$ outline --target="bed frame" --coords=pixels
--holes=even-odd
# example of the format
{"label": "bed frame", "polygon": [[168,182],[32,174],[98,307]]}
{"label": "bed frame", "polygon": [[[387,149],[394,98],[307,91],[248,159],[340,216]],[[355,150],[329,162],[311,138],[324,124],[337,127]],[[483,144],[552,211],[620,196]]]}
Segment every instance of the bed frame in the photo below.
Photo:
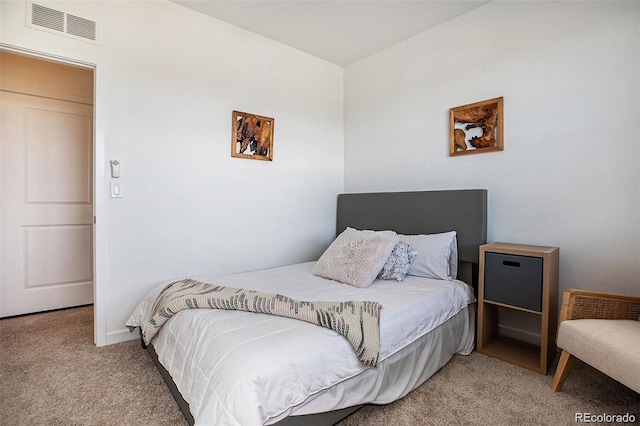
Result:
{"label": "bed frame", "polygon": [[479,246],[487,242],[487,189],[471,189],[469,190],[456,190],[339,194],[338,199],[336,236],[349,226],[357,229],[384,230],[393,230],[400,234],[426,234],[446,232],[456,230],[459,260],[458,279],[472,285],[477,295],[477,281],[479,258]]}
{"label": "bed frame", "polygon": [[[477,280],[479,257],[479,246],[487,241],[487,191],[483,189],[465,190],[362,193],[338,194],[336,236],[349,226],[358,229],[383,230],[393,230],[400,234],[424,234],[445,232],[456,230],[457,236],[459,261],[458,278],[473,285],[477,295]],[[287,417],[276,424],[279,426],[322,426],[333,425],[357,411],[362,405],[324,413]],[[167,370],[160,364],[152,345],[143,345],[149,352],[189,424],[193,426],[194,422],[187,403],[182,397]]]}

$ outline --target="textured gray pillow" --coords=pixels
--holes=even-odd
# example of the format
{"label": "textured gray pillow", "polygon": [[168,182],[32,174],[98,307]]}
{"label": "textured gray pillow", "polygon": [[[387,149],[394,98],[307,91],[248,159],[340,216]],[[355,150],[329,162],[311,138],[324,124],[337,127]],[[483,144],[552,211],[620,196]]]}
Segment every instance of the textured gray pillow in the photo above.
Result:
{"label": "textured gray pillow", "polygon": [[398,235],[392,231],[375,231],[365,230],[361,231],[351,228],[347,228],[337,237],[322,255],[314,267],[312,274],[358,287],[368,287],[375,280],[395,246],[399,241]]}
{"label": "textured gray pillow", "polygon": [[391,253],[378,277],[378,278],[388,280],[394,279],[397,281],[402,281],[406,275],[415,259],[418,251],[412,251],[410,246],[407,243],[400,241],[396,245]]}

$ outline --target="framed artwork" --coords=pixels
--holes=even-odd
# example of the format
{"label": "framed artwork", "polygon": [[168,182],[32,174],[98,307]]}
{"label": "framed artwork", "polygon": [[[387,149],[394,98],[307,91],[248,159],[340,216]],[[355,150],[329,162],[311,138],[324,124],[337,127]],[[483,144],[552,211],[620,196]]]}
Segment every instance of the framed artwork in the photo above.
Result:
{"label": "framed artwork", "polygon": [[232,118],[232,140],[231,155],[234,157],[263,160],[272,161],[273,157],[274,129],[274,119],[268,117],[236,111],[233,111]]}
{"label": "framed artwork", "polygon": [[495,151],[500,151],[504,150],[503,131],[503,97],[499,97],[453,108],[450,109],[450,156]]}

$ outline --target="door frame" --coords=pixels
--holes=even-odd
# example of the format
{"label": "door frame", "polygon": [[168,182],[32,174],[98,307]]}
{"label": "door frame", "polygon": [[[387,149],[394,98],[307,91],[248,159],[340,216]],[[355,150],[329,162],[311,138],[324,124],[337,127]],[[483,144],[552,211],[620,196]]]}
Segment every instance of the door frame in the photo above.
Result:
{"label": "door frame", "polygon": [[0,42],[0,50],[29,57],[92,70],[93,74],[93,161],[92,167],[93,173],[93,257],[93,282],[94,304],[94,345],[101,346],[108,344],[106,329],[106,311],[104,305],[106,295],[102,283],[106,282],[104,263],[106,235],[105,204],[104,200],[105,192],[104,188],[105,182],[105,161],[104,124],[99,114],[103,100],[102,93],[98,88],[98,68],[97,64],[74,59],[6,44]]}

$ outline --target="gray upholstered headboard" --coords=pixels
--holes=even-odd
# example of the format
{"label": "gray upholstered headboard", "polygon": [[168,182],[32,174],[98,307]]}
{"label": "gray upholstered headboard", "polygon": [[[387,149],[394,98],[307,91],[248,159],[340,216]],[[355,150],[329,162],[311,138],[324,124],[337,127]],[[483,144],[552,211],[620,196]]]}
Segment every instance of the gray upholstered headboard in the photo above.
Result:
{"label": "gray upholstered headboard", "polygon": [[487,235],[487,190],[482,189],[454,190],[405,192],[357,193],[339,195],[337,209],[337,235],[349,226],[357,229],[392,230],[402,234],[426,234],[453,231],[457,231],[459,261],[477,264],[479,260],[479,245],[486,243]]}

